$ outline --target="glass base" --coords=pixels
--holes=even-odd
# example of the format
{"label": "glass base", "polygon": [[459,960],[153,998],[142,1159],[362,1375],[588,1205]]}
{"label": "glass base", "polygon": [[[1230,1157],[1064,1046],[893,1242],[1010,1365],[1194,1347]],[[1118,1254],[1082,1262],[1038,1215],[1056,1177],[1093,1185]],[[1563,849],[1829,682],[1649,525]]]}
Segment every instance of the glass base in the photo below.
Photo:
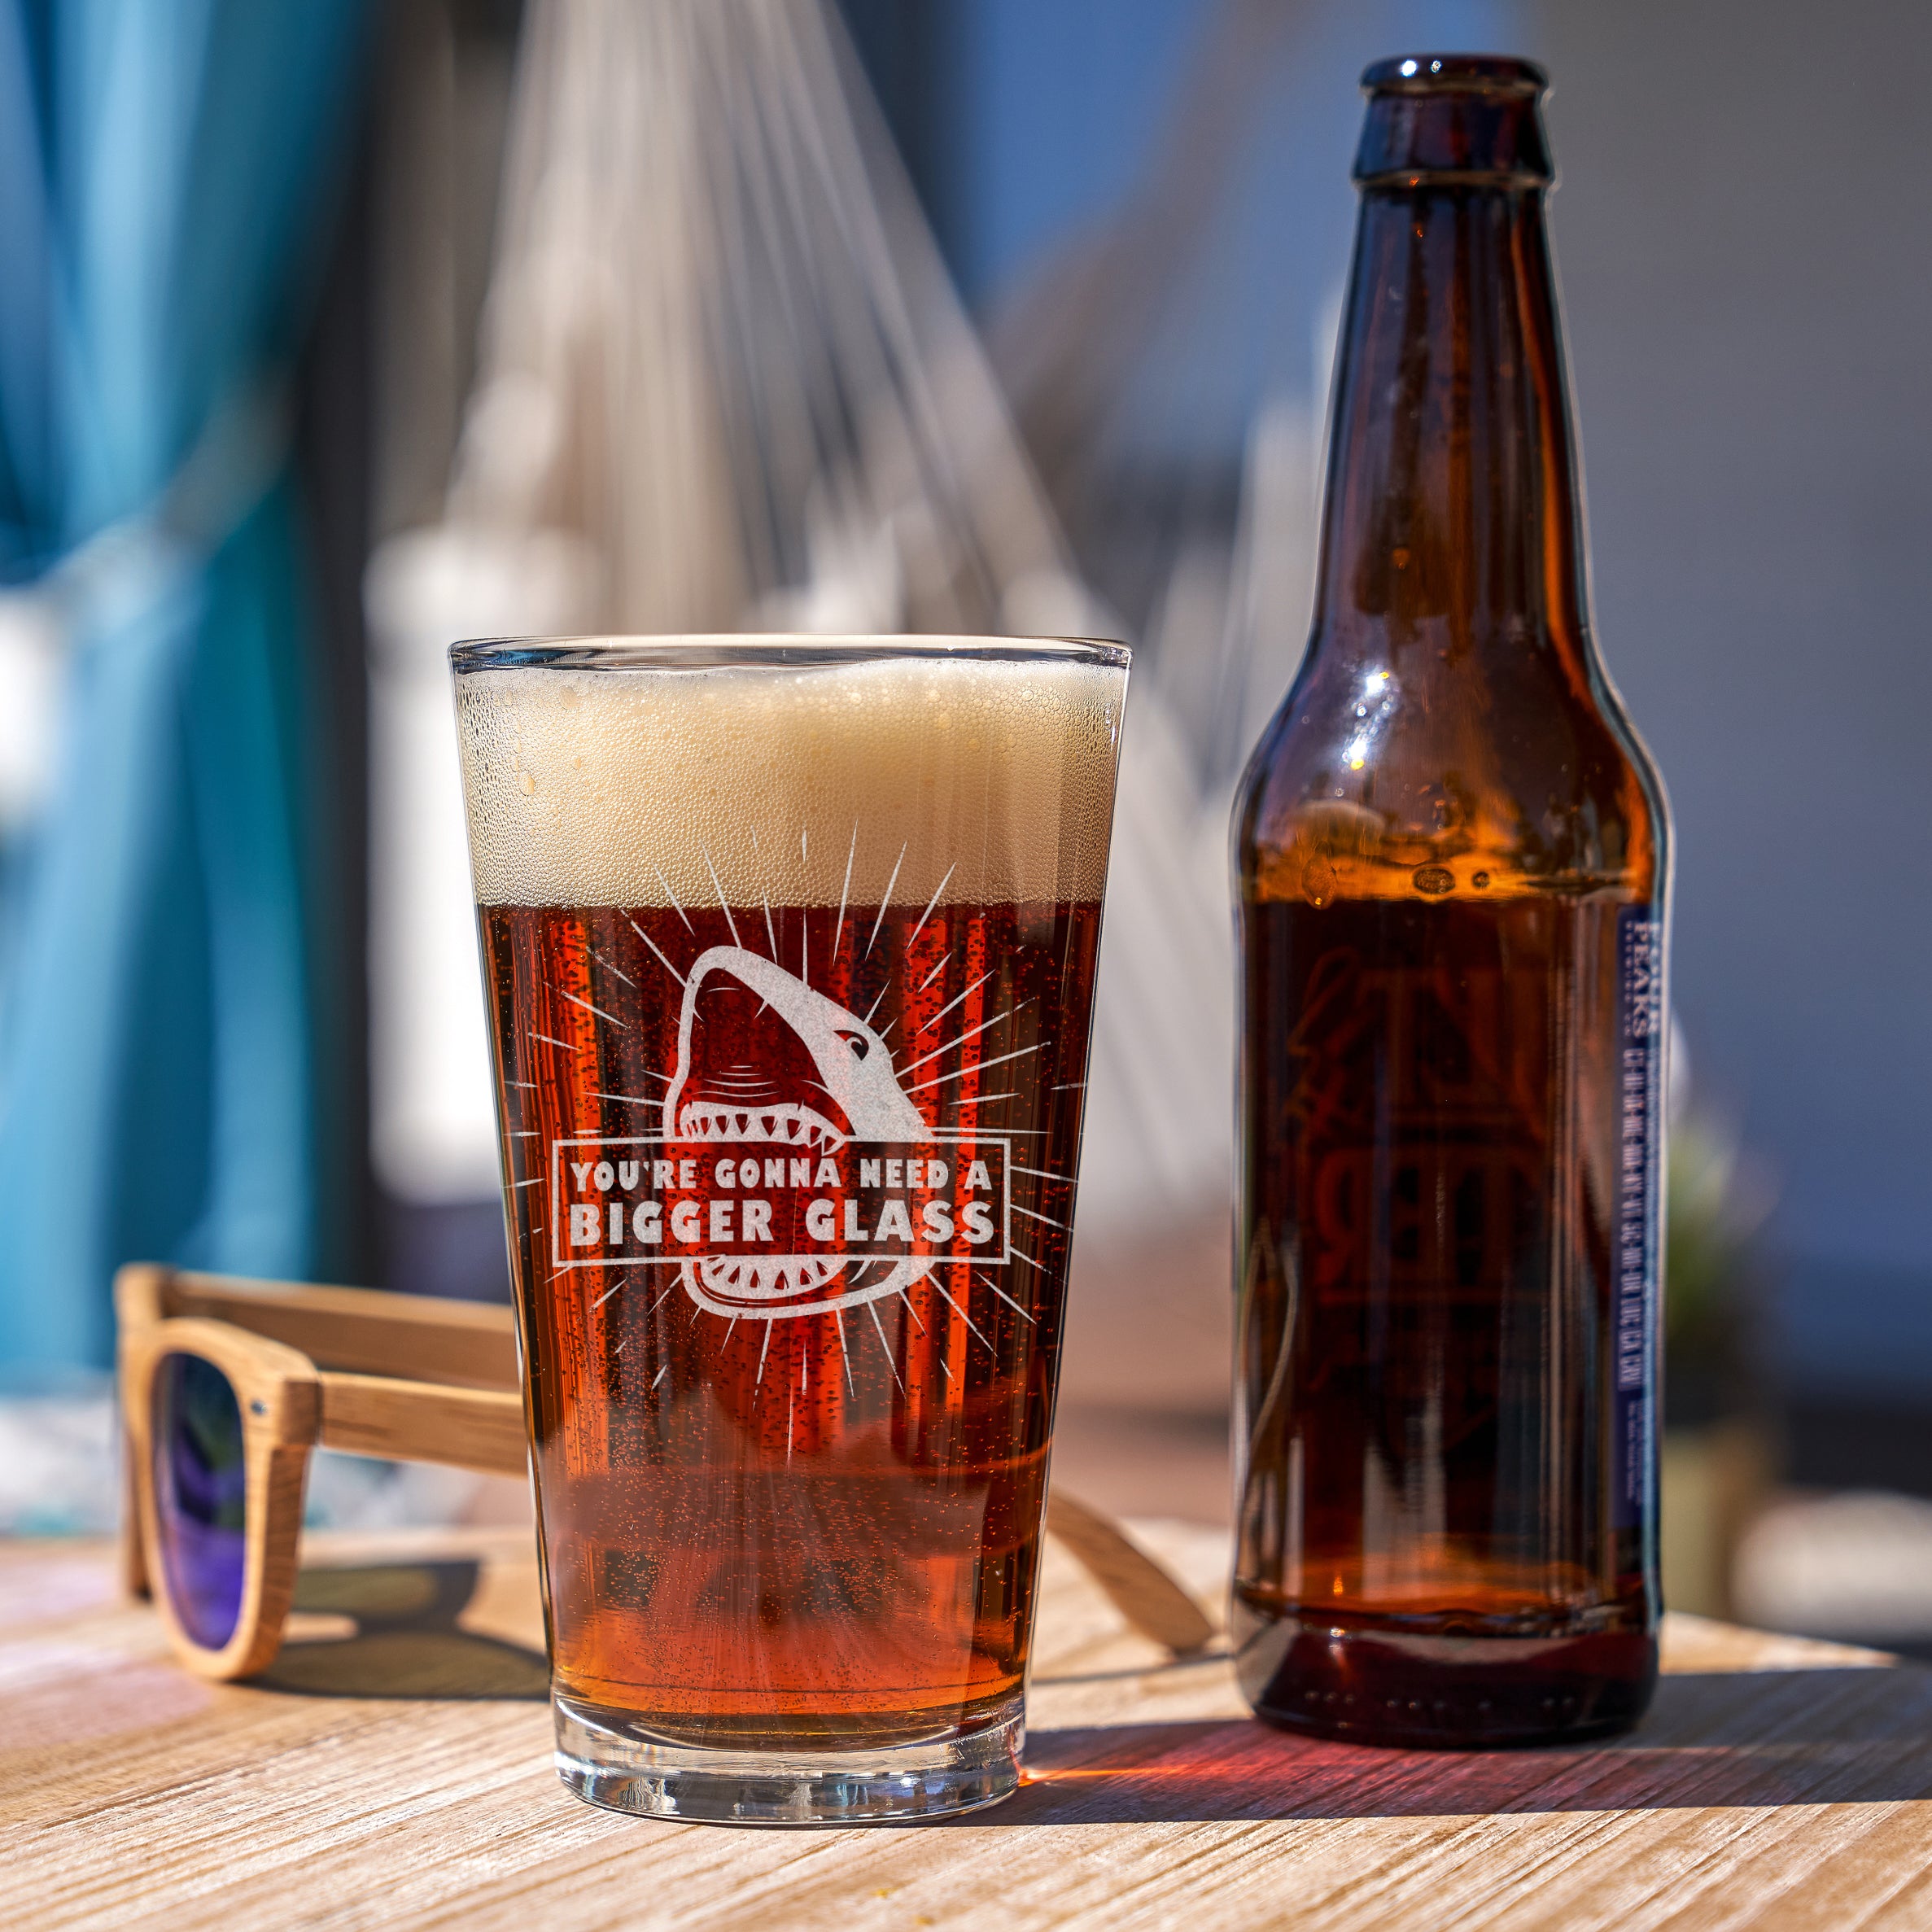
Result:
{"label": "glass base", "polygon": [[739,1825],[803,1827],[924,1821],[982,1808],[1009,1797],[1018,1786],[1025,1734],[1023,1702],[1016,1697],[1009,1712],[962,1734],[911,1744],[860,1746],[843,1750],[706,1748],[662,1740],[614,1712],[553,1696],[559,1777],[577,1796],[600,1807],[642,1816]]}

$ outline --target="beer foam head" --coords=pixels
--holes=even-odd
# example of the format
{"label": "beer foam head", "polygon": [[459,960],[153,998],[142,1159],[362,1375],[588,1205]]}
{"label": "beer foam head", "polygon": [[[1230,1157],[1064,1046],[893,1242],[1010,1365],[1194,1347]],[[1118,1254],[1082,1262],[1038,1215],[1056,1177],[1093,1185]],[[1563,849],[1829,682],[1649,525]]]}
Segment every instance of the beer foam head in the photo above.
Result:
{"label": "beer foam head", "polygon": [[465,652],[456,687],[475,895],[483,904],[606,906],[853,904],[1097,900],[1105,877],[1126,655],[1064,647],[945,649],[950,640],[917,640],[912,655],[869,655],[865,645],[793,639],[808,662],[732,662],[732,645],[693,639],[691,651],[636,649],[592,665],[570,651],[540,667]]}

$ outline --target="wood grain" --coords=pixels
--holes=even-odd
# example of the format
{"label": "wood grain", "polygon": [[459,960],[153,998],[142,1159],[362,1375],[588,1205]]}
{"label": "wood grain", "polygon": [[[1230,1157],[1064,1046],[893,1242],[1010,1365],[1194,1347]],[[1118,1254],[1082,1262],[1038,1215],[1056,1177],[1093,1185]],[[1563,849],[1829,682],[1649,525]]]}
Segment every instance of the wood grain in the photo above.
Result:
{"label": "wood grain", "polygon": [[365,1455],[430,1462],[494,1475],[526,1475],[528,1456],[522,1398],[514,1392],[400,1383],[388,1377],[326,1372],[321,1373],[321,1415],[318,1440],[324,1446]]}
{"label": "wood grain", "polygon": [[486,1387],[514,1387],[518,1378],[514,1315],[509,1307],[371,1290],[277,1282],[176,1271],[139,1263],[121,1271],[131,1293],[153,1305],[155,1318],[187,1316],[229,1321],[299,1349],[325,1367]]}
{"label": "wood grain", "polygon": [[[1598,1750],[1428,1755],[1320,1743],[1268,1732],[1246,1718],[1223,1657],[1164,1659],[1064,1554],[1050,1547],[1031,1709],[1030,1780],[1008,1806],[947,1827],[792,1834],[646,1823],[591,1811],[564,1794],[551,1770],[534,1558],[527,1535],[458,1532],[311,1541],[289,1642],[264,1681],[244,1686],[197,1681],[169,1663],[152,1610],[120,1600],[108,1550],[78,1545],[0,1547],[0,1816],[7,1819],[0,1921],[44,1927],[365,1926],[824,1928],[1244,1927],[1518,1930],[1932,1926],[1932,1676],[1873,1653],[1672,1619],[1656,1712],[1633,1737]],[[1142,1523],[1134,1536],[1213,1606],[1226,1554],[1217,1535]]]}

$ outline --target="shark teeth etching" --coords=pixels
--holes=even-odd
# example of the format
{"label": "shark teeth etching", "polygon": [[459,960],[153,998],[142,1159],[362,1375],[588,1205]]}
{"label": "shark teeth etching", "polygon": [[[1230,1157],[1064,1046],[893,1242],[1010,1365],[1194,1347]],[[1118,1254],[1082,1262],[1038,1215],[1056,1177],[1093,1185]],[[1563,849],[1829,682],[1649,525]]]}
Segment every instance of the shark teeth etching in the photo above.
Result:
{"label": "shark teeth etching", "polygon": [[676,1138],[684,1141],[766,1141],[807,1150],[839,1146],[845,1139],[820,1114],[796,1102],[753,1110],[735,1109],[714,1103],[694,1102],[685,1106],[676,1121]]}
{"label": "shark teeth etching", "polygon": [[[803,1152],[841,1147],[852,1139],[932,1143],[934,1131],[899,1084],[885,1041],[868,1023],[763,955],[736,946],[719,946],[701,954],[684,979],[676,1070],[663,1103],[663,1133],[668,1140],[769,1144]],[[928,1260],[845,1260],[807,1256],[750,1257],[708,1256],[680,1264],[683,1284],[697,1305],[724,1318],[775,1319],[822,1313],[898,1296],[929,1274]],[[757,1042],[756,1059],[739,1059],[737,1042]]]}

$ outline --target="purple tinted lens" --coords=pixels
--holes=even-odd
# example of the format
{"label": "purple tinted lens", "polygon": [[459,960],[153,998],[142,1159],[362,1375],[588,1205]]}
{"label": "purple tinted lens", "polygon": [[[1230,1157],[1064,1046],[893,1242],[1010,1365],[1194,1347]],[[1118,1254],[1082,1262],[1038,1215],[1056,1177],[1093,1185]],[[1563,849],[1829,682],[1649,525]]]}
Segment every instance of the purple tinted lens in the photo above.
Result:
{"label": "purple tinted lens", "polygon": [[152,1454],[160,1553],[169,1601],[188,1637],[203,1649],[220,1650],[233,1636],[240,1615],[246,1568],[246,1467],[241,1412],[233,1387],[222,1370],[200,1357],[176,1352],[164,1357],[157,1370]]}

